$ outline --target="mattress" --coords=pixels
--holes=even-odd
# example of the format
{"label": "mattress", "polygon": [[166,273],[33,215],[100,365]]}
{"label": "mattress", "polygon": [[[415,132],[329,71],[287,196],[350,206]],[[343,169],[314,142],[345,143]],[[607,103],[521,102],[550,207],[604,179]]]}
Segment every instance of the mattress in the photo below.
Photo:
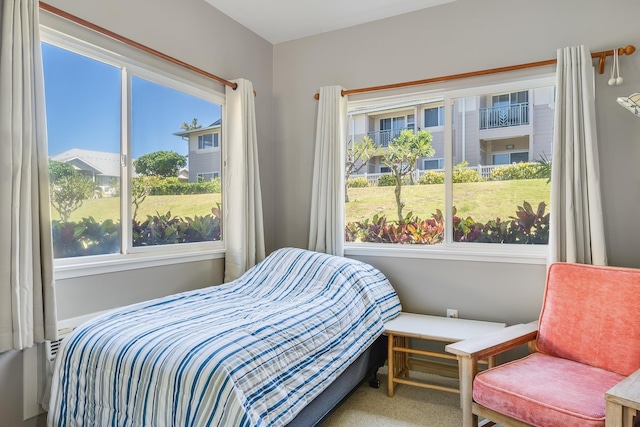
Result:
{"label": "mattress", "polygon": [[48,426],[284,426],[339,376],[383,332],[383,323],[401,312],[398,297],[386,278],[376,268],[358,261],[294,248],[285,248],[275,252],[235,281],[136,304],[107,313],[81,326],[64,339],[55,362],[48,418]]}

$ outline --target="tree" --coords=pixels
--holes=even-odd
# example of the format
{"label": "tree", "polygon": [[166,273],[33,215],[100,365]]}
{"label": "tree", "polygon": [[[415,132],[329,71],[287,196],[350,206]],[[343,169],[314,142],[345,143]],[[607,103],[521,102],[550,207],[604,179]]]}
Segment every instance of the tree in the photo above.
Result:
{"label": "tree", "polygon": [[83,176],[74,169],[71,164],[49,160],[50,186],[50,192],[51,204],[59,214],[63,222],[68,222],[72,212],[81,207],[84,201],[94,195],[97,188],[97,184],[90,179]]}
{"label": "tree", "polygon": [[190,124],[186,122],[183,122],[181,126],[181,129],[188,131],[198,129],[202,127],[203,126],[198,124],[198,119],[196,118],[194,118]]}
{"label": "tree", "polygon": [[431,145],[432,137],[430,131],[419,131],[417,134],[410,130],[403,130],[397,137],[390,141],[389,145],[382,159],[382,163],[389,167],[392,175],[395,181],[395,196],[399,221],[403,221],[402,211],[404,204],[401,199],[401,190],[404,177],[409,174],[413,173],[417,162],[420,157],[431,157],[436,153]]}
{"label": "tree", "polygon": [[140,176],[132,179],[132,202],[133,208],[132,217],[135,221],[139,208],[139,207],[149,194],[150,194],[153,187],[159,185],[159,177],[155,176]]}
{"label": "tree", "polygon": [[172,151],[158,151],[145,154],[141,156],[136,160],[133,163],[136,173],[146,176],[158,176],[164,178],[177,176],[181,167],[185,167],[187,163],[187,157]]}
{"label": "tree", "polygon": [[382,153],[380,149],[376,147],[373,141],[369,136],[365,136],[361,141],[354,142],[347,150],[345,181],[345,202],[349,202],[348,192],[348,180],[351,175],[356,173],[364,167],[371,158]]}

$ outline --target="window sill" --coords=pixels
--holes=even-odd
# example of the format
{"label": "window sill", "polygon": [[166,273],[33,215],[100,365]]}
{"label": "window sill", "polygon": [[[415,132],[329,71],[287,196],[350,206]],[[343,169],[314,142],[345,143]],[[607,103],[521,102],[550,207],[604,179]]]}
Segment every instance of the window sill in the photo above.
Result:
{"label": "window sill", "polygon": [[344,251],[345,255],[366,256],[376,256],[408,258],[466,261],[502,263],[533,264],[545,265],[547,263],[548,245],[511,245],[468,243],[459,243],[446,246],[441,245],[427,246],[384,244],[355,244],[345,243]]}
{"label": "window sill", "polygon": [[165,252],[151,255],[148,253],[136,253],[124,255],[121,254],[91,257],[91,260],[83,259],[82,261],[71,259],[58,260],[54,264],[54,276],[56,280],[119,272],[138,269],[209,260],[224,258],[225,254],[224,248],[220,248],[193,252]]}

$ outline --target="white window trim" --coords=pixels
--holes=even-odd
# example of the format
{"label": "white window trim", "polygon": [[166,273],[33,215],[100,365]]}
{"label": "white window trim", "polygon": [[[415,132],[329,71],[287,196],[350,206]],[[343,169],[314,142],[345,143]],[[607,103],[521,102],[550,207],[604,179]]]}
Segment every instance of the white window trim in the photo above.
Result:
{"label": "white window trim", "polygon": [[[121,246],[125,253],[54,259],[54,275],[56,279],[63,279],[124,271],[220,258],[225,257],[225,247],[224,240],[211,242],[200,242],[171,245],[140,247]],[[136,60],[106,49],[94,43],[84,41],[42,24],[40,28],[41,41],[80,54],[107,64],[126,69],[129,77],[122,87],[122,102],[128,102],[129,83],[132,75],[221,105],[222,127],[226,126],[226,96],[222,93],[216,92],[190,79],[191,75],[186,77],[163,70],[149,64]],[[122,185],[126,187],[130,197],[128,186],[132,167],[126,167],[121,176]],[[121,237],[123,242],[130,241],[131,231],[122,226]],[[224,135],[220,132],[218,147],[206,151],[221,151],[220,146],[224,144]],[[121,224],[130,223],[131,206],[127,206],[127,218],[121,218]],[[129,153],[131,147],[122,147],[121,154]],[[226,196],[223,191],[222,198],[223,207],[226,204]],[[127,135],[123,135],[123,144],[130,140]],[[121,123],[126,124],[127,119],[123,114]],[[224,176],[224,157],[221,161]],[[145,59],[148,54],[141,54]]]}
{"label": "white window trim", "polygon": [[490,243],[454,243],[447,245],[423,245],[401,244],[371,243],[345,243],[344,250],[345,255],[356,256],[376,256],[415,259],[429,259],[507,263],[543,265],[547,263],[548,249],[547,245],[494,244]]}
{"label": "white window trim", "polygon": [[[376,256],[393,257],[507,263],[530,264],[547,264],[548,245],[532,245],[454,242],[451,233],[446,233],[445,242],[440,245],[414,245],[371,243],[355,243],[345,242],[344,251],[346,255]],[[525,86],[528,90],[556,85],[555,75],[550,73],[534,77],[515,79],[507,82],[446,91],[440,90],[425,91],[406,95],[394,95],[386,97],[349,101],[348,114],[357,114],[364,110],[383,109],[385,103],[393,104],[428,103],[438,100],[444,100],[445,109],[452,105],[452,99],[457,98],[486,95],[488,93],[513,92],[522,91]],[[445,170],[445,224],[452,224],[453,167]],[[445,164],[452,164],[452,155],[451,114],[445,114]]]}
{"label": "white window trim", "polygon": [[[147,268],[151,268],[169,265],[224,258],[226,249],[222,246],[218,248],[202,249],[190,252],[180,251],[168,251],[164,250],[160,253],[155,254],[143,253],[137,253],[91,256],[82,258],[92,258],[80,260],[68,258],[55,260],[54,272],[56,280],[119,272]],[[190,244],[181,244],[181,250],[184,245]]]}

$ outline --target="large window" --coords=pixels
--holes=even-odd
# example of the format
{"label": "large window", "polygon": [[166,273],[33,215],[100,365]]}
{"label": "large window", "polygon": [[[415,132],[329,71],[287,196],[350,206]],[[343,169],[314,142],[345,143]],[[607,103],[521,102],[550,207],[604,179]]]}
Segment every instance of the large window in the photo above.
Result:
{"label": "large window", "polygon": [[[389,140],[388,145],[367,154],[369,163],[384,165],[377,177],[367,176],[367,183],[349,176],[345,206],[345,216],[347,248],[367,244],[394,244],[386,248],[447,248],[458,251],[490,251],[507,245],[525,248],[548,243],[550,188],[547,180],[551,160],[554,113],[554,95],[553,80],[546,78],[447,92],[411,94],[402,99],[390,97],[389,109],[397,109],[398,103],[427,105],[437,103],[437,107],[423,108],[426,130],[413,129]],[[504,102],[530,105],[535,126],[523,128],[514,126],[481,130],[478,125],[488,99],[498,103]],[[349,104],[351,129],[360,129],[373,120],[364,110],[384,114],[384,99],[377,98],[370,101],[355,101]],[[444,129],[428,129],[442,125]],[[384,126],[393,125],[389,119]]]}
{"label": "large window", "polygon": [[[122,57],[62,36],[51,37],[42,43],[45,83],[51,185],[52,219],[55,258],[95,260],[93,256],[116,257],[134,253],[155,253],[181,245],[181,251],[202,250],[220,245],[222,237],[220,209],[222,198],[219,172],[222,166],[220,152],[198,154],[198,149],[218,147],[224,98],[165,72],[157,72]],[[218,132],[202,135],[201,129],[211,123],[217,123]]]}

